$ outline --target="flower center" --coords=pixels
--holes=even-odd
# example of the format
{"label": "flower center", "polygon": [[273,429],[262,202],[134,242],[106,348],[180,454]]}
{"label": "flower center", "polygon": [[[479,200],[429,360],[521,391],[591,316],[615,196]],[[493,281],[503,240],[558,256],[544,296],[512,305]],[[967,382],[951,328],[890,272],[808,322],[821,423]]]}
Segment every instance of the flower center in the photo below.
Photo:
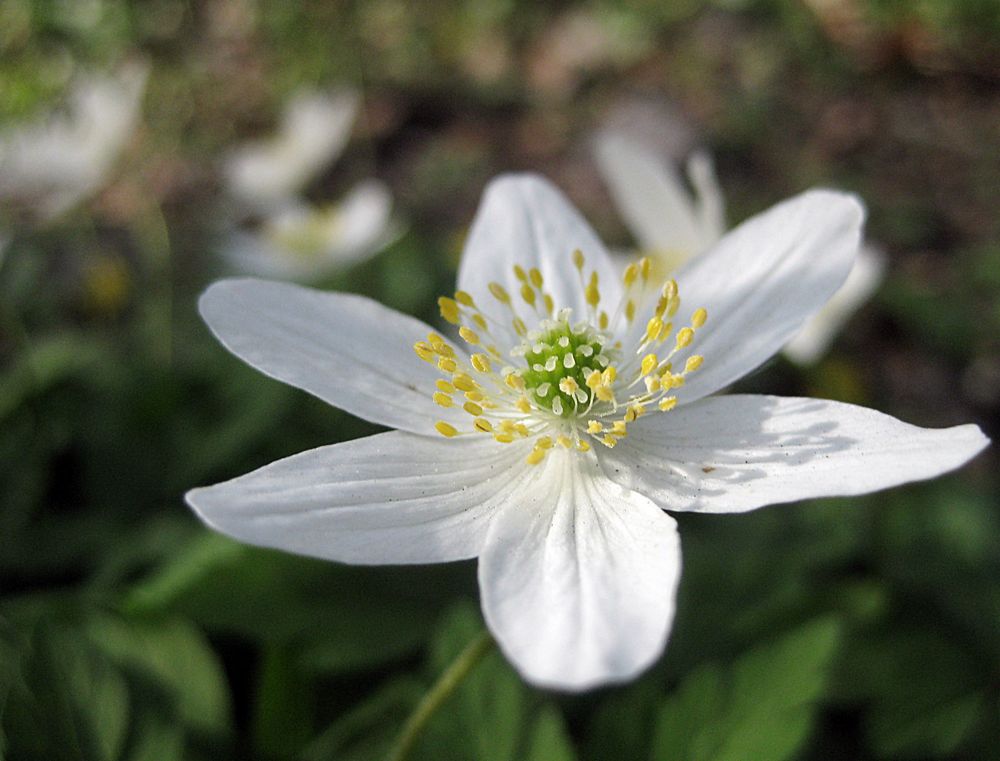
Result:
{"label": "flower center", "polygon": [[569,310],[565,310],[556,320],[544,319],[537,330],[530,332],[525,340],[511,352],[515,356],[523,356],[526,366],[516,371],[524,383],[526,393],[533,403],[541,409],[546,409],[558,416],[569,418],[577,414],[582,407],[587,407],[592,400],[593,391],[585,383],[594,369],[603,369],[609,365],[609,358],[603,351],[607,338],[586,323],[571,326]]}
{"label": "flower center", "polygon": [[[678,401],[671,391],[683,386],[687,375],[702,366],[702,356],[685,352],[708,317],[703,307],[693,311],[689,324],[674,332],[673,319],[681,305],[676,282],[668,279],[661,287],[644,331],[634,328],[638,298],[653,295],[649,285],[650,261],[647,257],[629,265],[623,273],[624,294],[610,315],[602,307],[597,271],[585,276],[585,258],[579,250],[572,254],[587,312],[582,321],[574,322],[571,308],[555,311],[554,299],[545,289],[541,271],[514,266],[513,271],[519,285],[520,307],[500,283],[489,283],[490,296],[510,315],[507,323],[481,311],[471,294],[461,291],[438,300],[443,319],[459,328],[459,336],[473,351],[467,358],[436,332],[415,343],[414,350],[422,360],[435,364],[444,377],[437,381],[434,402],[445,408],[460,406],[472,417],[471,430],[460,430],[444,420],[434,426],[444,437],[486,433],[502,444],[532,438],[535,445],[526,460],[533,465],[541,462],[553,445],[587,452],[594,440],[610,448],[627,435],[627,425],[649,411],[670,411]],[[512,330],[520,341],[505,353],[499,347]],[[615,336],[626,336],[635,344],[627,352]],[[686,356],[681,371],[674,370],[674,361],[679,353]],[[529,331],[527,319],[536,326]]]}

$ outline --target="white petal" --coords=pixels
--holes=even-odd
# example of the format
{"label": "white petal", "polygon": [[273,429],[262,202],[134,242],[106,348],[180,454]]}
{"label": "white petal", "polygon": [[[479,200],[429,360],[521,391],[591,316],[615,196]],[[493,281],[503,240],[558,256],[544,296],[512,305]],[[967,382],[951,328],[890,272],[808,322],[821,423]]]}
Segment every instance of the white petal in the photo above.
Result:
{"label": "white petal", "polygon": [[813,364],[819,360],[848,319],[871,297],[883,279],[886,261],[884,254],[870,245],[862,245],[854,265],[845,283],[822,309],[813,316],[784,348],[784,354],[792,361],[801,365]]}
{"label": "white petal", "polygon": [[394,564],[442,562],[475,557],[480,551],[492,512],[503,502],[526,468],[524,446],[503,446],[484,436],[468,442],[420,437],[396,431],[303,452],[230,481],[188,492],[185,499],[208,525],[241,541],[326,559],[359,564]]}
{"label": "white petal", "polygon": [[600,472],[595,458],[557,450],[549,453],[535,481],[526,483],[493,518],[478,568],[484,615],[503,652],[526,679],[541,686],[569,690],[580,690],[631,678],[650,665],[663,650],[672,621],[681,565],[676,523],[644,496],[615,485]]}
{"label": "white petal", "polygon": [[975,424],[942,429],[926,429],[913,426],[874,410],[827,400],[747,395],[734,395],[705,399],[663,415],[650,415],[630,425],[628,437],[613,449],[600,452],[607,472],[624,486],[648,495],[664,509],[714,513],[741,512],[772,504],[826,496],[857,495],[936,476],[961,466],[990,443]]}
{"label": "white petal", "polygon": [[573,250],[580,249],[586,257],[586,274],[593,270],[598,273],[603,304],[616,305],[622,290],[616,269],[605,248],[586,222],[558,189],[546,180],[536,175],[505,175],[493,180],[487,187],[469,234],[458,275],[458,287],[474,296],[479,307],[505,325],[510,325],[510,314],[489,295],[488,284],[495,281],[505,288],[523,315],[531,313],[519,296],[520,285],[513,272],[514,265],[539,269],[544,279],[544,290],[553,296],[556,309],[568,307],[573,309],[575,320],[586,316],[586,303],[572,259]]}
{"label": "white petal", "polygon": [[292,97],[284,111],[278,133],[270,139],[245,143],[234,150],[226,160],[223,169],[230,193],[247,203],[259,208],[267,208],[285,202],[328,165],[330,161],[342,151],[347,142],[359,105],[359,95],[351,90],[344,90],[331,94],[303,91]]}
{"label": "white petal", "polygon": [[31,212],[45,220],[54,218],[99,189],[134,129],[139,113],[149,69],[145,62],[133,62],[122,67],[113,75],[85,74],[75,81],[68,100],[66,113],[54,113],[47,120],[0,134],[0,199],[15,199],[31,205]]}
{"label": "white petal", "polygon": [[437,435],[432,424],[441,419],[471,431],[471,419],[459,411],[437,407],[430,398],[441,375],[435,367],[419,359],[413,351],[414,342],[424,340],[431,329],[425,324],[358,295],[323,292],[291,284],[250,279],[229,279],[210,285],[199,301],[199,311],[215,335],[233,353],[263,373],[310,392],[321,399],[369,421],[417,433]]}
{"label": "white petal", "polygon": [[392,204],[392,196],[387,186],[379,180],[368,179],[355,186],[341,202],[337,210],[338,216],[336,227],[331,234],[326,250],[328,259],[342,264],[353,263],[366,259],[388,244],[398,231],[391,230],[390,219]]}
{"label": "white petal", "polygon": [[[831,191],[812,190],[784,202],[740,225],[704,254],[688,262],[676,275],[682,305],[675,321],[678,328],[698,306],[706,308],[709,322],[698,332],[692,346],[677,356],[674,365],[680,367],[688,354],[703,355],[704,366],[690,377],[679,398],[684,404],[725,387],[772,356],[796,333],[806,319],[819,309],[844,282],[852,266],[860,239],[864,210],[853,196]],[[636,320],[640,333],[645,322]]]}
{"label": "white petal", "polygon": [[724,197],[716,176],[711,156],[704,152],[694,152],[687,162],[687,171],[689,179],[696,193],[696,210],[701,238],[700,251],[704,251],[723,237],[726,231]]}
{"label": "white petal", "polygon": [[[597,164],[616,205],[644,253],[661,253],[672,262],[683,261],[700,253],[715,240],[705,240],[700,215],[675,168],[655,153],[644,148],[636,141],[615,133],[603,133],[595,144]],[[697,177],[704,179],[703,170]]]}
{"label": "white petal", "polygon": [[306,282],[314,281],[336,270],[366,259],[388,244],[398,231],[390,224],[391,196],[387,187],[377,180],[368,180],[356,186],[338,206],[314,207],[299,203],[292,203],[270,212],[258,232],[233,231],[227,235],[220,252],[235,270],[247,274]]}

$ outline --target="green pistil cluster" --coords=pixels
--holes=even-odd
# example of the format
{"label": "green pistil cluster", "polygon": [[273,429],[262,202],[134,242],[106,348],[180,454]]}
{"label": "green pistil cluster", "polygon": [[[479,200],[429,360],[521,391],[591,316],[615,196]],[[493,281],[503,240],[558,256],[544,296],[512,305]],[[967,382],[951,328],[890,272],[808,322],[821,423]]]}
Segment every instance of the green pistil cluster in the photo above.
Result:
{"label": "green pistil cluster", "polygon": [[540,326],[541,330],[532,332],[520,348],[527,366],[517,372],[524,381],[526,392],[536,405],[564,417],[570,417],[578,407],[586,408],[590,403],[592,391],[587,385],[587,377],[595,370],[602,370],[610,362],[603,352],[604,340],[588,325],[572,327],[567,319],[547,321]]}

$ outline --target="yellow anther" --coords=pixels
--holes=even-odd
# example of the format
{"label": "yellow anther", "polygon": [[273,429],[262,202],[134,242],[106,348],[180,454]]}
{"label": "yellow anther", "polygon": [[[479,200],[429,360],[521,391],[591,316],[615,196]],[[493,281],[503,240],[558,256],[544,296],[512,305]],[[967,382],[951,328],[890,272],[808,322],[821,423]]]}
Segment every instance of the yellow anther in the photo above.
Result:
{"label": "yellow anther", "polygon": [[433,401],[440,406],[447,408],[453,406],[453,399],[447,394],[439,391],[434,393],[432,397]]}
{"label": "yellow anther", "polygon": [[627,433],[627,429],[626,422],[621,420],[617,420],[613,422],[611,433],[618,437],[624,437]]}
{"label": "yellow anther", "polygon": [[677,332],[676,341],[677,348],[684,348],[691,344],[694,336],[694,332],[690,327],[686,327]]}
{"label": "yellow anther", "polygon": [[610,434],[604,436],[601,440],[604,445],[612,449],[618,442],[616,438]]}
{"label": "yellow anther", "polygon": [[565,435],[559,435],[556,440],[558,445],[566,449],[569,449],[573,447],[573,440],[569,437]]}
{"label": "yellow anther", "polygon": [[639,274],[639,268],[638,264],[633,262],[627,266],[623,274],[623,281],[625,286],[628,287],[634,283]]}
{"label": "yellow anther", "polygon": [[544,459],[546,452],[545,450],[536,448],[526,457],[526,462],[531,465],[537,465]]}
{"label": "yellow anther", "polygon": [[550,449],[553,445],[553,441],[551,437],[547,436],[542,436],[535,441],[535,447],[541,449]]}
{"label": "yellow anther", "polygon": [[458,389],[464,391],[476,391],[480,390],[479,385],[469,376],[463,373],[454,373],[452,380],[453,385]]}
{"label": "yellow anther", "polygon": [[463,408],[466,412],[475,417],[482,415],[483,409],[480,405],[475,403],[476,402],[468,401],[463,404]]}
{"label": "yellow anther", "polygon": [[523,300],[530,306],[534,307],[536,300],[536,293],[529,284],[526,283],[521,286],[520,293]]}
{"label": "yellow anther", "polygon": [[641,276],[644,281],[648,280],[651,265],[651,261],[649,257],[645,256],[640,259],[639,264],[640,268]]}
{"label": "yellow anther", "polygon": [[613,365],[609,365],[602,373],[602,384],[609,385],[613,384],[617,377],[617,373],[616,369]]}
{"label": "yellow anther", "polygon": [[595,394],[600,401],[611,402],[614,400],[614,396],[610,386],[602,384],[595,389]]}
{"label": "yellow anther", "polygon": [[582,271],[585,263],[585,259],[583,253],[579,249],[573,250],[572,258],[574,266],[578,269]]}
{"label": "yellow anther", "polygon": [[501,303],[506,304],[510,303],[510,296],[501,284],[494,282],[490,282],[488,285],[488,289],[495,299]]}
{"label": "yellow anther", "polygon": [[454,359],[447,357],[440,357],[437,364],[438,368],[444,372],[449,373],[454,373],[457,369],[457,364]]}
{"label": "yellow anther", "polygon": [[665,340],[671,333],[673,329],[673,322],[667,322],[662,324],[660,329],[656,337],[656,341],[661,342]]}
{"label": "yellow anther", "polygon": [[514,437],[507,433],[495,433],[494,438],[497,442],[506,444],[514,442]]}
{"label": "yellow anther", "polygon": [[596,308],[600,301],[600,294],[598,282],[598,275],[595,270],[591,275],[590,281],[585,289],[585,298],[587,302],[591,307]]}
{"label": "yellow anther", "polygon": [[601,423],[596,420],[590,420],[588,423],[587,432],[590,434],[597,434],[603,432],[603,427]]}
{"label": "yellow anther", "polygon": [[644,383],[648,393],[653,393],[661,389],[661,381],[659,377],[651,375],[644,377]]}
{"label": "yellow anther", "polygon": [[485,398],[481,392],[475,391],[468,391],[463,394],[467,400],[475,402],[483,402]]}
{"label": "yellow anther", "polygon": [[689,373],[697,370],[702,366],[704,359],[702,355],[693,355],[686,360],[684,373]]}
{"label": "yellow anther", "polygon": [[436,382],[436,387],[442,392],[446,394],[455,394],[455,388],[452,384],[447,381],[443,379],[438,379]]}
{"label": "yellow anther", "polygon": [[434,353],[429,345],[424,342],[417,341],[413,347],[415,352],[422,360],[430,362],[434,361]]}
{"label": "yellow anther", "polygon": [[427,336],[427,342],[431,345],[441,343],[446,343],[446,340],[440,335],[434,332],[430,332]]}
{"label": "yellow anther", "polygon": [[662,411],[668,411],[672,409],[676,406],[677,402],[677,397],[667,397],[659,401],[658,408]]}
{"label": "yellow anther", "polygon": [[442,435],[449,438],[458,435],[457,429],[453,426],[444,421],[437,421],[435,425],[436,430]]}
{"label": "yellow anther", "polygon": [[479,417],[475,419],[473,423],[475,430],[485,433],[493,433],[493,426],[487,419]]}
{"label": "yellow anther", "polygon": [[512,434],[515,432],[515,423],[511,420],[503,420],[500,425],[501,431],[505,433]]}
{"label": "yellow anther", "polygon": [[455,292],[455,300],[462,305],[469,307],[474,308],[475,304],[472,296],[466,291],[459,290]]}
{"label": "yellow anther", "polygon": [[517,279],[522,282],[527,282],[527,275],[524,269],[519,265],[515,264],[513,268],[514,273]]}
{"label": "yellow anther", "polygon": [[519,391],[525,389],[525,384],[523,379],[517,372],[507,374],[504,382],[511,388]]}
{"label": "yellow anther", "polygon": [[472,318],[477,327],[481,330],[486,331],[488,328],[487,322],[485,318],[482,314],[475,314]]}
{"label": "yellow anther", "polygon": [[663,326],[663,322],[659,317],[654,315],[647,323],[647,326],[644,340],[648,342],[655,341]]}
{"label": "yellow anther", "polygon": [[625,315],[628,322],[631,323],[634,319],[636,311],[636,306],[635,302],[631,299],[629,299],[626,304],[625,311]]}
{"label": "yellow anther", "polygon": [[666,312],[667,316],[672,318],[676,313],[680,305],[680,299],[678,296],[674,296],[669,302]]}
{"label": "yellow anther", "polygon": [[455,358],[455,350],[449,345],[442,342],[433,343],[431,347],[435,352],[444,357]]}
{"label": "yellow anther", "polygon": [[490,373],[492,370],[491,364],[489,358],[486,354],[476,353],[471,355],[470,360],[474,368],[481,373]]}
{"label": "yellow anther", "polygon": [[609,323],[609,317],[606,311],[602,311],[599,316],[599,326],[601,330],[607,330]]}
{"label": "yellow anther", "polygon": [[661,290],[661,297],[667,301],[674,299],[678,293],[678,287],[675,279],[671,279],[665,282]]}
{"label": "yellow anther", "polygon": [[552,296],[547,293],[543,293],[543,300],[546,312],[551,315],[554,310],[554,301]]}
{"label": "yellow anther", "polygon": [[587,386],[592,389],[595,389],[601,385],[602,381],[602,377],[601,372],[597,370],[593,370],[587,377],[585,382]]}
{"label": "yellow anther", "polygon": [[472,345],[477,345],[480,341],[479,335],[466,326],[462,326],[459,330],[460,336],[468,343]]}
{"label": "yellow anther", "polygon": [[531,268],[529,271],[529,277],[532,284],[535,288],[541,288],[543,284],[543,278],[542,274],[539,269],[535,268]]}
{"label": "yellow anther", "polygon": [[515,317],[512,322],[512,326],[515,332],[518,336],[523,338],[527,332],[527,328],[525,324],[521,318]]}
{"label": "yellow anther", "polygon": [[522,397],[518,399],[515,405],[519,411],[526,414],[531,412],[532,408],[529,401],[526,397]]}
{"label": "yellow anther", "polygon": [[702,327],[705,323],[707,319],[707,311],[703,308],[699,308],[692,314],[691,321],[692,327],[696,329]]}
{"label": "yellow anther", "polygon": [[564,393],[571,396],[575,396],[579,386],[575,379],[571,377],[565,377],[559,381],[559,389]]}
{"label": "yellow anther", "polygon": [[586,452],[590,451],[591,447],[589,443],[585,440],[581,440],[577,441],[576,445],[578,450],[582,452]]}
{"label": "yellow anther", "polygon": [[643,359],[641,365],[641,375],[645,376],[648,375],[657,368],[659,361],[657,355],[653,353],[649,353]]}
{"label": "yellow anther", "polygon": [[455,300],[441,295],[438,300],[441,316],[448,322],[452,324],[458,324],[460,321],[458,304]]}
{"label": "yellow anther", "polygon": [[683,375],[679,374],[672,375],[672,388],[679,388],[685,385],[686,379]]}
{"label": "yellow anther", "polygon": [[530,436],[530,431],[524,424],[520,423],[515,423],[513,427],[516,432],[522,437],[526,438]]}
{"label": "yellow anther", "polygon": [[[636,410],[637,405],[634,405],[629,407],[626,411],[623,419],[625,423],[633,422],[640,414]],[[643,408],[639,407],[638,409],[640,410]]]}

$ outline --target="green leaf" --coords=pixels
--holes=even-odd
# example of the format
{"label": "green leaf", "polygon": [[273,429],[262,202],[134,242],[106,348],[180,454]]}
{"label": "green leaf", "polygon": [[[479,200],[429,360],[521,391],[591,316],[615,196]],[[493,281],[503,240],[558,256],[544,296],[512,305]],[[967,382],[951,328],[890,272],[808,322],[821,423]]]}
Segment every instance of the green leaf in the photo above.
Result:
{"label": "green leaf", "polygon": [[167,565],[133,589],[125,604],[130,612],[182,615],[209,631],[239,635],[254,641],[269,643],[295,641],[303,669],[321,672],[337,672],[370,668],[412,652],[428,637],[438,613],[455,590],[453,567],[366,568],[343,566],[240,545],[230,540],[206,533],[187,546]]}
{"label": "green leaf", "polygon": [[[429,722],[424,736],[415,749],[414,758],[427,760],[458,756],[479,761],[504,761],[518,757],[528,718],[528,693],[521,681],[495,649],[479,662]],[[438,677],[470,643],[482,633],[483,623],[472,605],[462,605],[451,610],[444,620],[432,644],[429,660],[434,678]]]}
{"label": "green leaf", "polygon": [[123,749],[129,722],[129,693],[125,680],[109,661],[80,638],[77,631],[40,625],[33,638],[22,668],[23,683],[16,685],[10,694],[4,717],[9,757],[25,761],[116,761]]}
{"label": "green leaf", "polygon": [[88,621],[86,632],[94,646],[102,650],[125,672],[137,672],[161,685],[174,700],[178,718],[183,726],[208,735],[225,735],[229,731],[231,710],[226,679],[216,655],[199,631],[187,622],[180,620],[154,620],[148,621],[126,620],[104,616]]}
{"label": "green leaf", "polygon": [[781,761],[792,758],[809,734],[817,704],[825,689],[827,669],[838,644],[840,627],[833,619],[820,619],[805,625],[775,642],[752,650],[730,666],[708,665],[697,670],[682,682],[679,688],[661,707],[655,728],[650,759],[655,761]]}
{"label": "green leaf", "polygon": [[253,745],[260,757],[272,759],[293,758],[298,750],[313,735],[313,693],[297,666],[293,651],[290,647],[281,645],[269,645],[264,650],[262,667],[257,688],[253,721]]}
{"label": "green leaf", "polygon": [[546,705],[541,709],[529,735],[527,752],[523,757],[524,761],[574,761],[576,757],[564,723],[561,715],[552,705]]}
{"label": "green leaf", "polygon": [[932,758],[949,756],[959,748],[986,714],[987,704],[986,692],[991,689],[988,660],[949,639],[950,630],[935,631],[926,627],[906,629],[898,626],[882,634],[869,633],[852,643],[839,676],[841,692],[848,698],[867,701],[865,724],[870,744],[879,756],[891,758]]}
{"label": "green leaf", "polygon": [[350,711],[342,715],[325,729],[305,750],[302,755],[303,761],[367,761],[384,758],[395,740],[400,728],[419,701],[426,687],[413,678],[407,677],[394,680],[381,687]]}
{"label": "green leaf", "polygon": [[662,689],[660,680],[648,674],[634,683],[610,692],[604,697],[594,711],[586,727],[583,757],[595,761],[618,757],[632,759],[643,758],[648,754],[651,730]]}

